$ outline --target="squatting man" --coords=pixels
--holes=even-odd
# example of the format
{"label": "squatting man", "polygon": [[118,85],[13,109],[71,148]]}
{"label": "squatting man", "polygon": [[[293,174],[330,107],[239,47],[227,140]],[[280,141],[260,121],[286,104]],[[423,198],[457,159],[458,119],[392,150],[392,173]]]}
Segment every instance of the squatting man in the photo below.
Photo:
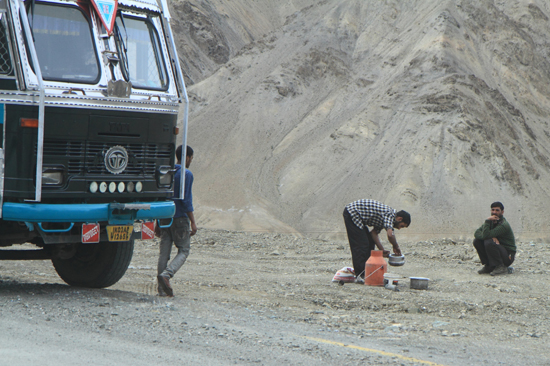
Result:
{"label": "squatting man", "polygon": [[512,230],[508,222],[504,217],[504,205],[500,202],[495,202],[491,204],[491,215],[485,221],[482,226],[475,231],[473,244],[484,267],[477,272],[480,274],[500,275],[508,273],[508,267],[514,262],[516,251],[515,238]]}
{"label": "squatting man", "polygon": [[[382,251],[385,257],[389,256],[389,251],[385,250],[380,241],[379,234],[383,229],[386,230],[388,240],[391,244],[396,255],[401,255],[401,251],[394,234],[394,229],[407,228],[411,222],[411,217],[409,213],[405,211],[396,212],[393,208],[372,199],[361,199],[348,204],[344,210],[343,215],[352,256],[352,260],[356,277],[356,282],[363,282],[365,266],[366,261],[368,260],[375,246]],[[373,226],[372,231],[369,231],[368,226]]]}

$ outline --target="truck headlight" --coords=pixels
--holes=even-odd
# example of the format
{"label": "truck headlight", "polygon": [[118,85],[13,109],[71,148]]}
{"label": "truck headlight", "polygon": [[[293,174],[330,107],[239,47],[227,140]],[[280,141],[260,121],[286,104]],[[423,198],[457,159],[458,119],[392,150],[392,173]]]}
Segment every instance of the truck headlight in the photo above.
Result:
{"label": "truck headlight", "polygon": [[157,181],[159,186],[164,187],[170,187],[172,183],[174,170],[169,166],[160,166],[158,170],[157,171]]}
{"label": "truck headlight", "polygon": [[168,174],[160,175],[159,176],[159,185],[164,186],[170,186],[172,182],[172,174],[170,173],[166,173]]}
{"label": "truck headlight", "polygon": [[56,185],[59,186],[63,184],[64,178],[64,172],[62,168],[52,168],[46,167],[43,169],[42,176],[42,184],[45,185],[52,186]]}

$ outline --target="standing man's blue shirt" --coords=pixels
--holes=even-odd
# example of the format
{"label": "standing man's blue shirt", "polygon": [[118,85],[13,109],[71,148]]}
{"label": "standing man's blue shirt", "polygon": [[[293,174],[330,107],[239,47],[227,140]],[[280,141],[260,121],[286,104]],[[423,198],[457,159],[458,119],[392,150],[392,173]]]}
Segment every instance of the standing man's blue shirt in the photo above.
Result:
{"label": "standing man's blue shirt", "polygon": [[194,210],[192,200],[192,186],[194,177],[191,171],[185,168],[185,178],[184,195],[184,199],[176,198],[179,197],[181,184],[181,165],[177,164],[175,166],[176,171],[175,176],[174,192],[174,196],[173,200],[175,201],[176,210],[174,218],[181,217],[187,217],[187,212],[193,212]]}

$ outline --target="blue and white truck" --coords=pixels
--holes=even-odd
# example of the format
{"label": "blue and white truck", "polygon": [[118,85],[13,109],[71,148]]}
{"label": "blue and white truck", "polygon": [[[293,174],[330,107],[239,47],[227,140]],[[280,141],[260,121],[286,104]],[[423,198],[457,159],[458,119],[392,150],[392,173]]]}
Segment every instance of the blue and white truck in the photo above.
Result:
{"label": "blue and white truck", "polygon": [[124,275],[132,257],[135,239],[153,238],[154,220],[172,218],[175,210],[173,201],[175,152],[177,144],[186,144],[188,99],[172,33],[166,0],[88,0],[0,0],[0,260],[50,259],[59,276],[70,285],[101,288],[113,285]]}

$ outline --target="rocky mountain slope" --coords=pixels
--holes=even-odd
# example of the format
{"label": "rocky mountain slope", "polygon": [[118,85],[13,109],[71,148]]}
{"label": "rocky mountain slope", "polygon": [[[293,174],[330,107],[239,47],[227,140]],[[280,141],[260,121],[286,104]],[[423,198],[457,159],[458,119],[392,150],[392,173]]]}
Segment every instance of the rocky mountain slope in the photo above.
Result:
{"label": "rocky mountain slope", "polygon": [[398,234],[410,237],[469,237],[489,214],[489,204],[497,199],[505,204],[505,214],[518,236],[525,238],[547,237],[545,208],[550,202],[550,128],[547,123],[550,109],[550,42],[550,4],[542,0],[427,0],[395,1],[333,0],[322,1],[218,0],[178,0],[172,2],[173,21],[190,94],[189,144],[197,150],[194,162],[196,214],[200,226],[244,230],[294,231],[326,237],[342,236],[345,229],[340,215],[346,203],[361,198],[374,198],[412,214],[412,227]]}

